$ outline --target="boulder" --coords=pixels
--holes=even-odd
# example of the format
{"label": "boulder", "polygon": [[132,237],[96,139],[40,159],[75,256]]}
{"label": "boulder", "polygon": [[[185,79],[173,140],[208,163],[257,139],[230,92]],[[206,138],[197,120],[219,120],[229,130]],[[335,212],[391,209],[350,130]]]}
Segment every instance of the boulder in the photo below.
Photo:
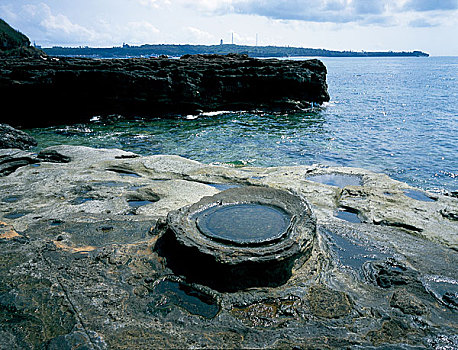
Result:
{"label": "boulder", "polygon": [[16,148],[17,149],[26,150],[32,147],[37,146],[37,141],[32,137],[26,133],[20,130],[18,130],[6,124],[0,124],[0,149]]}

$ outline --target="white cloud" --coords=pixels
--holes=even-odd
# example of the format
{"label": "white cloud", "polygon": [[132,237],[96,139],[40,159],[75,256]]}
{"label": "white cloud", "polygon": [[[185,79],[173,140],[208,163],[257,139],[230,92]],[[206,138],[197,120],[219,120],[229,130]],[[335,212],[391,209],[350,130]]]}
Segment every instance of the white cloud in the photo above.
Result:
{"label": "white cloud", "polygon": [[458,17],[457,0],[254,0],[77,0],[0,0],[0,17],[42,46],[119,46],[124,42],[134,45],[151,43],[214,44],[223,39],[225,43],[230,43],[234,32],[234,43],[254,45],[258,34],[258,45],[284,45],[345,50],[402,50],[417,49],[429,52],[434,55],[458,55],[457,49],[450,39],[458,36]]}
{"label": "white cloud", "polygon": [[137,22],[128,22],[126,26],[121,26],[120,30],[119,37],[123,36],[126,39],[123,41],[136,45],[148,43],[153,43],[157,41],[160,31],[154,25],[147,21],[141,21]]}
{"label": "white cloud", "polygon": [[[458,0],[337,0],[222,0],[181,0],[189,6],[210,12],[217,15],[224,15],[230,13],[261,16],[277,20],[300,21],[321,23],[325,22],[334,23],[357,23],[361,25],[375,25],[386,26],[399,24],[402,16],[399,15],[405,12],[415,12],[435,11],[449,12],[451,16],[456,16],[458,11]],[[415,23],[411,19],[404,24]],[[428,18],[422,18],[426,22]]]}
{"label": "white cloud", "polygon": [[164,6],[168,6],[171,5],[171,1],[169,0],[138,0],[138,3],[143,6],[155,8],[155,9],[160,8]]}
{"label": "white cloud", "polygon": [[184,37],[186,38],[187,42],[192,43],[199,43],[211,41],[215,39],[214,35],[204,30],[192,26],[188,26],[183,28]]}
{"label": "white cloud", "polygon": [[21,7],[19,16],[26,19],[26,24],[33,26],[46,37],[63,42],[73,42],[77,41],[84,42],[92,42],[97,39],[98,35],[96,32],[81,25],[73,23],[68,17],[62,14],[54,14],[46,3],[39,3],[38,5],[26,4]]}
{"label": "white cloud", "polygon": [[186,28],[196,39],[201,40],[205,40],[212,39],[213,37],[213,35],[208,32],[202,30],[198,28],[192,27],[188,27]]}

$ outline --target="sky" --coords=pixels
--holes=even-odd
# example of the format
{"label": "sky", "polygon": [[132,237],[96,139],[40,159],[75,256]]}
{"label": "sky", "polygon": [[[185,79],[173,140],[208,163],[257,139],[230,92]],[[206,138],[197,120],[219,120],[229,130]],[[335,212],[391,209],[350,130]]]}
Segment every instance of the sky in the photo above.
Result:
{"label": "sky", "polygon": [[131,45],[152,44],[202,44],[209,45],[232,42],[232,36],[235,44],[264,46],[268,45],[361,51],[404,51],[421,50],[435,56],[458,56],[458,0],[215,0],[0,0],[0,17],[16,29],[27,35],[33,42],[44,47],[59,46],[83,46],[102,47],[121,46],[124,42]]}

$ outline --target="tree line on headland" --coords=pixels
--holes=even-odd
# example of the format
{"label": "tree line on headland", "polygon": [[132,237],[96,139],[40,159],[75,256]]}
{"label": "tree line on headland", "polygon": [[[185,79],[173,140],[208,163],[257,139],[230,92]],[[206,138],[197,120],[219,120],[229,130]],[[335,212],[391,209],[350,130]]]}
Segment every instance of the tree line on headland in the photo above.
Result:
{"label": "tree line on headland", "polygon": [[428,54],[420,51],[403,52],[398,52],[388,51],[384,52],[350,51],[339,51],[320,49],[293,47],[267,46],[251,46],[230,44],[212,45],[194,45],[154,44],[156,45],[147,44],[139,46],[133,46],[125,44],[120,47],[101,48],[85,47],[64,47],[56,46],[49,48],[42,48],[50,56],[79,56],[103,58],[138,57],[145,57],[165,55],[173,57],[178,57],[188,54],[216,54],[223,55],[231,53],[246,54],[252,57],[360,57],[428,57]]}
{"label": "tree line on headland", "polygon": [[34,47],[30,44],[30,40],[23,34],[9,26],[4,20],[0,19],[0,56],[38,56],[45,53],[51,56],[79,56],[103,58],[142,57],[159,56],[164,55],[174,57],[179,57],[190,54],[214,54],[225,55],[230,53],[245,54],[254,57],[394,57],[428,57],[428,54],[420,51],[403,52],[384,51],[377,52],[359,51],[340,51],[321,49],[306,48],[283,46],[255,46],[228,44],[212,45],[191,45],[187,44],[183,45],[171,44],[148,44],[137,46],[133,46],[125,44],[119,47],[109,47],[103,48],[87,47],[66,47],[56,46],[49,48]]}

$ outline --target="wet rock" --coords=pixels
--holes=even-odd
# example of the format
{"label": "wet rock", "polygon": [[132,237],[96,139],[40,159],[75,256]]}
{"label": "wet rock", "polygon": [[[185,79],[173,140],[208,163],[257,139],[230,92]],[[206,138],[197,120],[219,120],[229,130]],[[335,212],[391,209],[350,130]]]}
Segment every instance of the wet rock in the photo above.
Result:
{"label": "wet rock", "polygon": [[440,212],[442,216],[450,220],[457,221],[458,221],[458,211],[453,211],[452,209],[448,208],[443,208],[445,209],[441,209]]}
{"label": "wet rock", "polygon": [[[303,199],[288,192],[258,187],[232,188],[210,197],[205,197],[195,204],[170,213],[167,217],[168,230],[162,240],[160,251],[167,259],[168,264],[178,273],[182,273],[202,283],[209,283],[215,288],[225,290],[241,289],[253,286],[274,285],[284,283],[291,274],[290,270],[298,258],[303,262],[309,255],[314,243],[316,233],[315,220],[308,205]],[[173,254],[180,250],[180,259],[174,259]]]}
{"label": "wet rock", "polygon": [[47,149],[40,152],[39,153],[37,157],[43,161],[58,163],[67,163],[71,161],[71,158],[68,156],[60,154],[57,150],[53,149]]}
{"label": "wet rock", "polygon": [[352,309],[352,303],[348,295],[342,292],[332,290],[324,286],[316,285],[310,288],[308,296],[311,311],[314,316],[328,318],[337,318],[345,316],[351,313]]}
{"label": "wet rock", "polygon": [[[375,345],[386,344],[401,344],[410,343],[409,339],[414,333],[406,323],[398,319],[393,318],[387,321],[383,322],[382,326],[380,329],[372,331],[367,334],[367,338]],[[423,331],[419,330],[418,332],[422,334]]]}
{"label": "wet rock", "polygon": [[87,334],[82,331],[74,331],[74,332],[56,337],[47,342],[46,349],[53,350],[61,350],[82,349],[90,349],[95,348]]}
{"label": "wet rock", "polygon": [[335,173],[329,173],[325,174],[321,174],[310,176],[305,179],[312,181],[331,186],[335,186],[341,188],[349,186],[361,186],[363,183],[361,177],[356,175],[352,175]]}
{"label": "wet rock", "polygon": [[29,165],[39,163],[39,161],[33,153],[28,152],[16,149],[0,149],[0,177],[8,175],[14,172],[19,168]]}
{"label": "wet rock", "polygon": [[18,130],[6,124],[0,124],[0,149],[5,149],[12,148],[24,150],[28,150],[32,147],[37,146],[37,141],[26,133],[20,130]]}
{"label": "wet rock", "polygon": [[302,302],[300,298],[293,296],[286,297],[288,298],[267,299],[245,306],[234,306],[231,310],[232,315],[243,322],[245,324],[251,327],[269,327],[278,324],[287,322],[290,318],[298,317],[299,313],[298,309],[302,308]]}
{"label": "wet rock", "polygon": [[410,284],[418,284],[418,274],[414,271],[409,269],[403,265],[398,263],[392,259],[388,259],[381,262],[372,262],[364,266],[366,277],[381,288],[390,288],[396,286],[402,286]]}
{"label": "wet rock", "polygon": [[[339,349],[344,348],[419,349],[427,347],[456,347],[458,266],[456,222],[440,213],[444,209],[454,213],[458,208],[456,197],[436,195],[436,201],[426,202],[405,197],[404,190],[409,187],[382,174],[375,174],[362,169],[313,167],[241,168],[207,165],[175,156],[140,157],[128,152],[59,145],[50,149],[68,162],[41,161],[39,167],[22,166],[0,180],[0,336],[2,348],[69,348],[78,346],[97,349],[119,348],[140,349],[175,348],[270,348]],[[298,256],[288,269],[259,269],[260,284],[243,285],[246,270],[239,269],[238,279],[225,278],[225,271],[212,271],[212,264],[201,263],[200,276],[207,274],[207,280],[195,278],[195,259],[173,242],[167,256],[160,253],[166,239],[175,237],[168,231],[167,214],[203,201],[214,203],[214,194],[224,198],[224,191],[209,184],[239,185],[231,190],[248,191],[254,184],[262,193],[293,193],[310,204],[317,226],[312,246]],[[328,173],[354,174],[361,178],[362,185],[341,188],[307,180],[308,175]],[[223,246],[250,249],[279,244],[258,235],[254,241],[224,241]],[[356,224],[334,217],[339,207],[357,211],[363,222]],[[420,226],[424,231],[418,232],[391,225],[374,225],[374,218]],[[270,283],[264,283],[270,272],[274,277]],[[180,262],[182,270],[176,268],[170,261]],[[223,254],[218,249],[212,256]]]}
{"label": "wet rock", "polygon": [[[58,58],[32,59],[8,58],[0,61],[0,94],[5,102],[4,110],[14,110],[14,115],[2,116],[2,121],[15,125],[39,126],[63,123],[74,123],[98,115],[109,115],[115,113],[127,115],[159,116],[170,113],[198,113],[196,111],[263,109],[299,110],[313,103],[321,103],[329,100],[326,81],[326,67],[316,59],[306,61],[262,60],[240,55],[198,55],[192,56],[188,55],[179,60],[166,58],[118,59]],[[47,105],[46,119],[31,118],[37,105]]]}
{"label": "wet rock", "polygon": [[390,301],[390,306],[400,309],[403,313],[407,314],[416,315],[420,316],[426,313],[427,309],[423,302],[422,302],[416,297],[410,293],[405,289],[401,289],[394,292],[392,297]]}
{"label": "wet rock", "polygon": [[426,275],[422,277],[422,282],[426,290],[440,302],[448,307],[452,309],[458,309],[458,281],[452,278],[444,276],[432,275]]}
{"label": "wet rock", "polygon": [[163,280],[154,287],[151,294],[152,294],[153,298],[148,307],[149,311],[153,313],[167,313],[171,311],[173,305],[176,307],[182,308],[188,312],[188,313],[210,319],[215,317],[220,310],[220,308],[215,297],[184,283],[177,281]]}

